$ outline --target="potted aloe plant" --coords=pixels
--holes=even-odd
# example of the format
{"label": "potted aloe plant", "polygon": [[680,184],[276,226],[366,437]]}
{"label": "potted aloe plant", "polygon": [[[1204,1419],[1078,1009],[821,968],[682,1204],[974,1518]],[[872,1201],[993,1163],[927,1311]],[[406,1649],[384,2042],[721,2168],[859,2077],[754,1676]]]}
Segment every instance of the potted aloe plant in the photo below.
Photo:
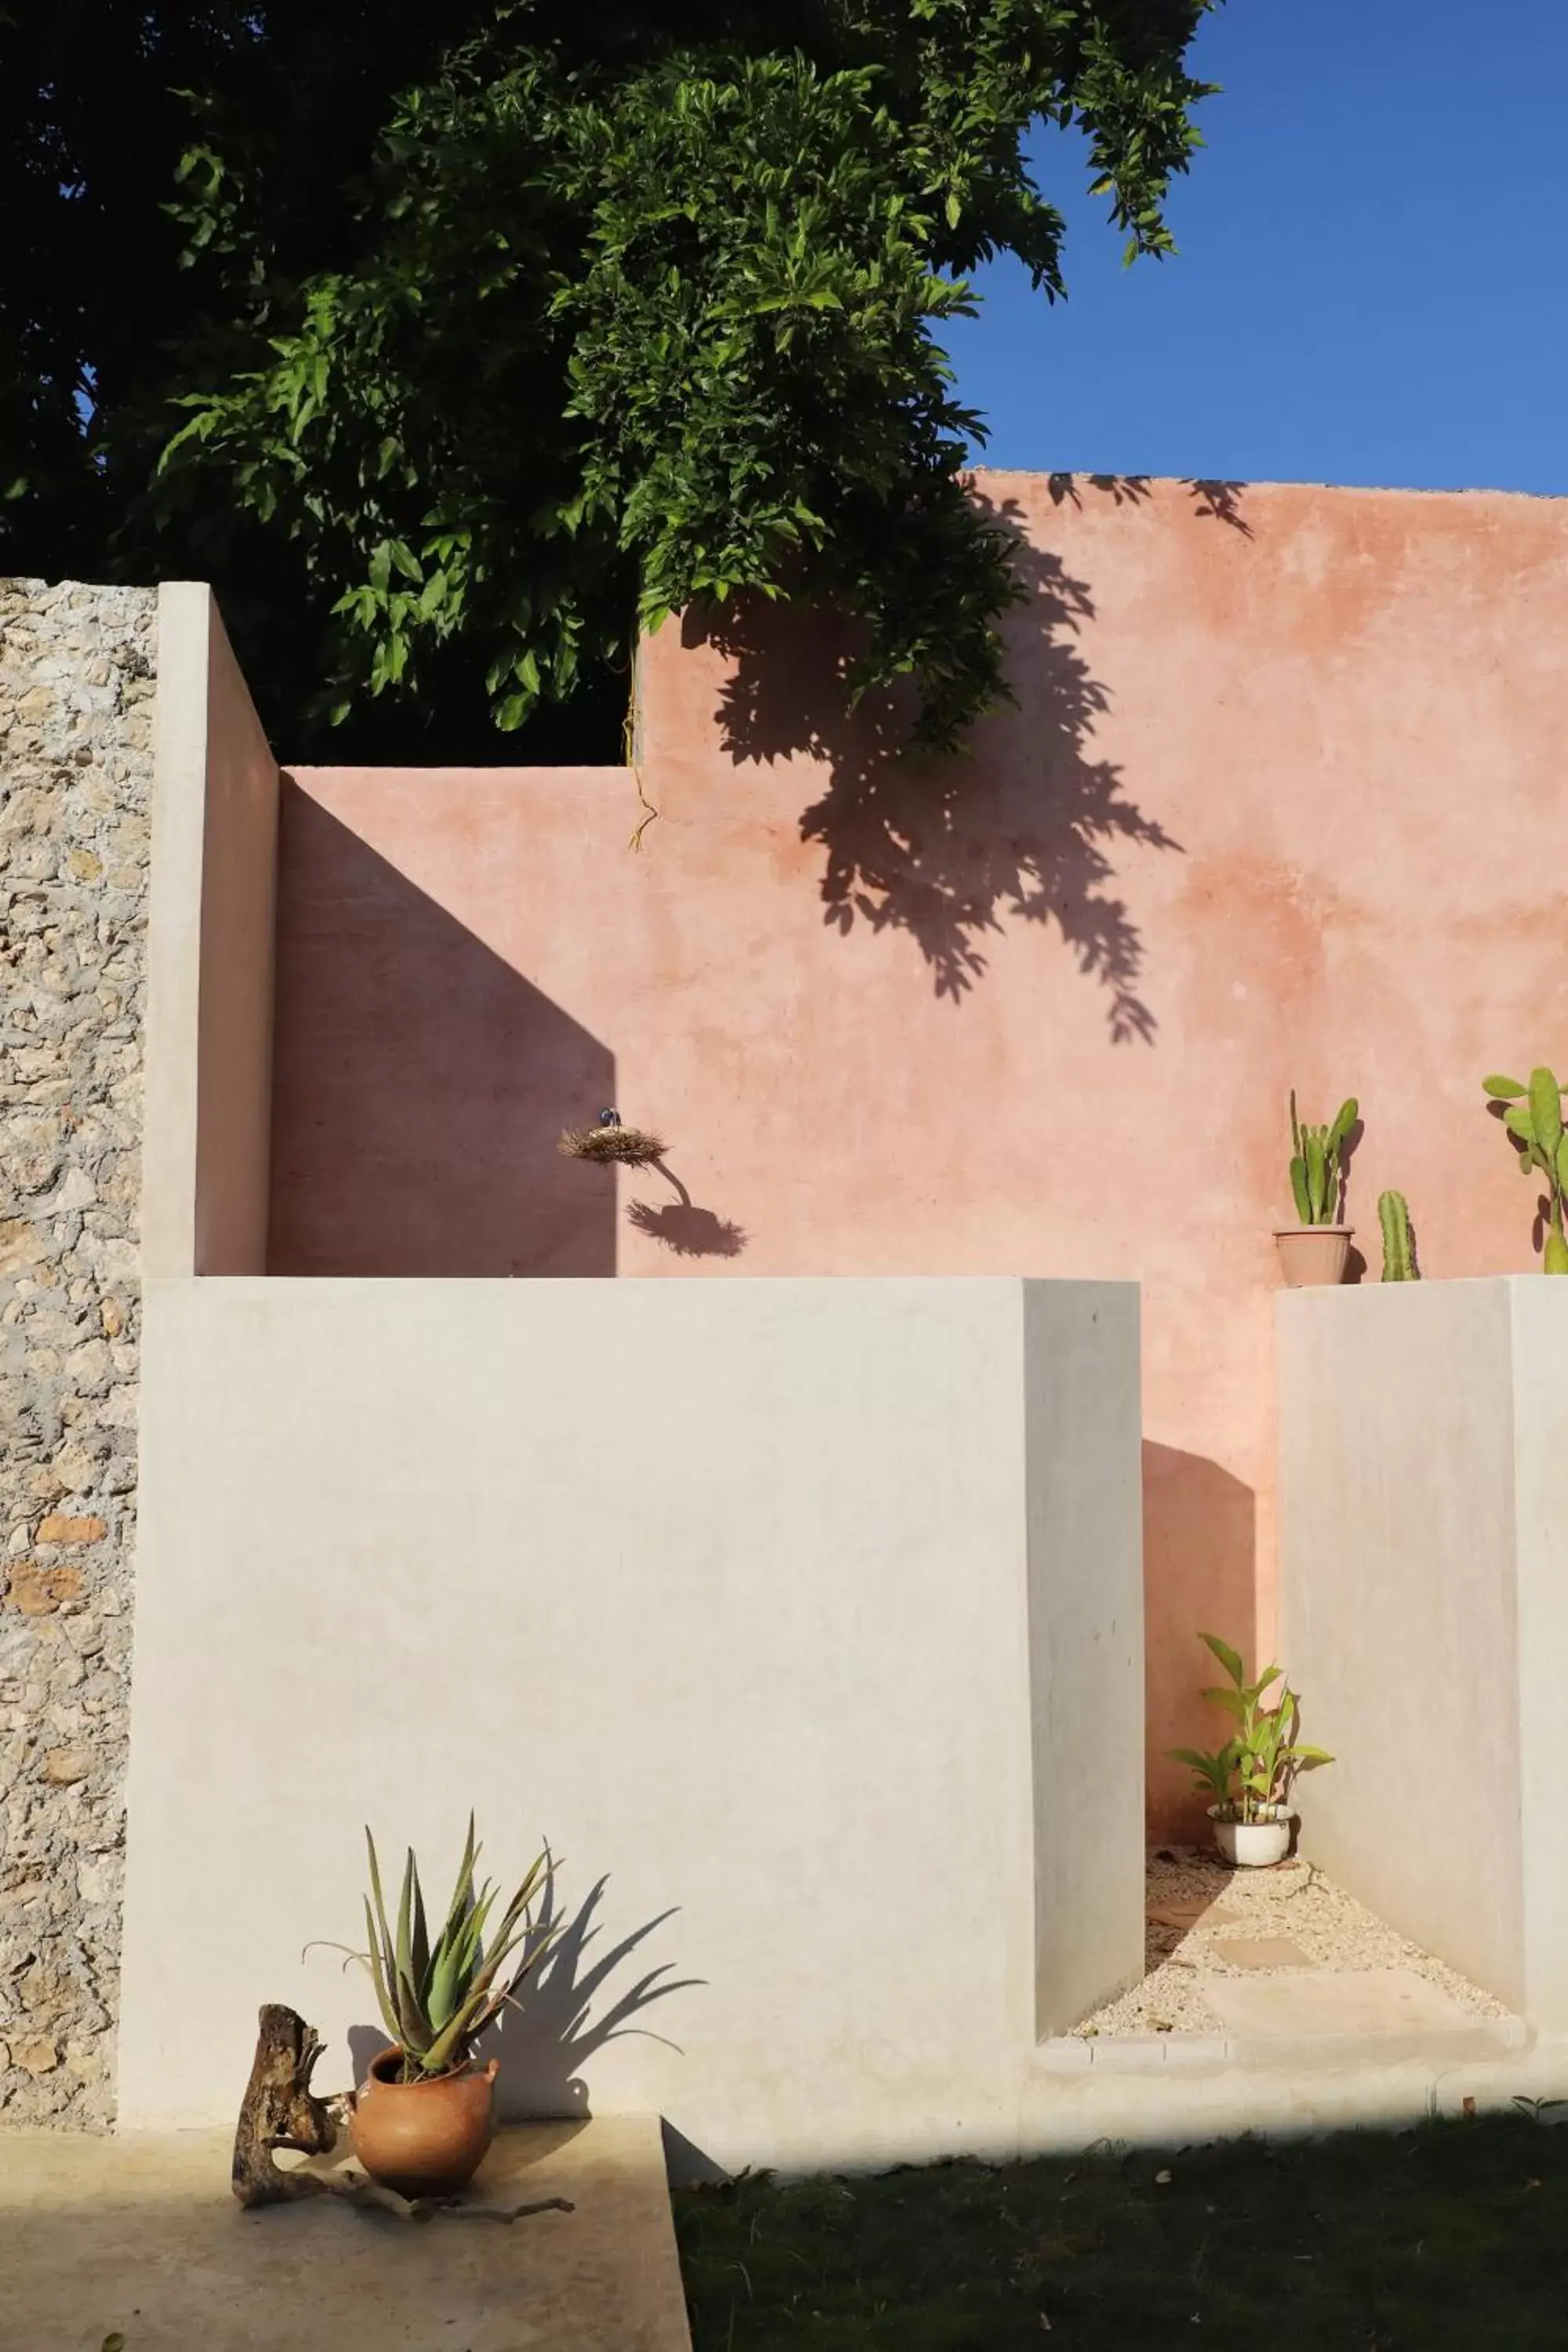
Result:
{"label": "potted aloe plant", "polygon": [[366,1829],[371,1889],[364,1901],[368,1949],[349,1953],[368,1969],[389,2040],[351,2102],[350,2130],[354,2154],[372,2178],[409,2198],[448,2193],[471,2179],[494,2137],[493,2089],[498,2062],[477,2067],[473,2046],[541,1955],[547,1937],[536,1928],[530,1907],[547,1882],[548,1856],[537,1859],[491,1928],[497,1889],[488,1882],[476,1892],[474,1875],[479,1854],[472,1816],[450,1903],[435,1936],[430,1934],[416,1857],[408,1852],[395,1927],[387,1915],[374,1842]]}
{"label": "potted aloe plant", "polygon": [[[1247,1683],[1241,1655],[1214,1633],[1198,1635],[1226,1672],[1227,1684],[1205,1688],[1201,1696],[1230,1715],[1237,1727],[1228,1740],[1212,1754],[1184,1748],[1168,1752],[1193,1770],[1196,1788],[1212,1799],[1207,1809],[1221,1854],[1235,1866],[1268,1866],[1283,1859],[1289,1846],[1291,1816],[1289,1800],[1297,1775],[1334,1761],[1325,1750],[1299,1743],[1300,1703],[1276,1664],[1269,1665],[1254,1684]],[[1280,1686],[1273,1708],[1263,1706],[1264,1694],[1277,1682]]]}
{"label": "potted aloe plant", "polygon": [[1344,1182],[1343,1150],[1358,1116],[1358,1103],[1352,1097],[1342,1103],[1331,1125],[1314,1125],[1299,1120],[1294,1089],[1289,1096],[1291,1146],[1289,1178],[1299,1224],[1275,1228],[1277,1250],[1286,1286],[1336,1285],[1343,1279],[1353,1228],[1339,1222]]}

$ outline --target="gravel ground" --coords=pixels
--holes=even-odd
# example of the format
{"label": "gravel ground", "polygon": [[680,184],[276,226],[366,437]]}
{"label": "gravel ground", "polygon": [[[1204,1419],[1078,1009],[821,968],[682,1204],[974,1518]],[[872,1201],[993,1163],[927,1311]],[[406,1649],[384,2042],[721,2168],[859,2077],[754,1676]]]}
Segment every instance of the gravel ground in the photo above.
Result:
{"label": "gravel ground", "polygon": [[[1509,2015],[1504,2004],[1393,1931],[1304,1861],[1292,1859],[1272,1868],[1233,1870],[1205,1848],[1164,1847],[1151,1853],[1148,1864],[1146,1976],[1140,1985],[1089,2015],[1074,2030],[1079,2034],[1133,2035],[1162,2032],[1217,2033],[1223,2025],[1204,1997],[1205,1977],[1284,1973],[1235,1967],[1215,1948],[1226,1941],[1287,1937],[1318,1970],[1342,1972],[1387,1968],[1407,1969],[1448,1993],[1463,2010],[1479,2018]],[[1195,1919],[1175,1916],[1200,1904],[1205,1909]]]}

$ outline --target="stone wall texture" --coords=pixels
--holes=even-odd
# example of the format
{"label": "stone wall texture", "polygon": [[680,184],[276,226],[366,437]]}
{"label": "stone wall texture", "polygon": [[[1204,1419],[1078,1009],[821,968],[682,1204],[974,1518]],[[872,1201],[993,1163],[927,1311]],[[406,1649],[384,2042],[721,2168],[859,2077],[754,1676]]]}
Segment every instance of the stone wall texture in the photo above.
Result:
{"label": "stone wall texture", "polygon": [[111,2121],[131,1627],[131,1551],[134,1529],[138,1318],[137,1255],[145,935],[157,592],[12,579],[0,583],[0,2125],[105,2126]]}

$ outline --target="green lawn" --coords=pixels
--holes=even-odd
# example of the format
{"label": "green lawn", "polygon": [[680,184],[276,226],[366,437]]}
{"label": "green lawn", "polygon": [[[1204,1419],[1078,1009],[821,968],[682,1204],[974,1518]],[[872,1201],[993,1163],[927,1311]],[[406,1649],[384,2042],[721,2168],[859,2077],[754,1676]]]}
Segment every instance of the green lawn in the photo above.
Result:
{"label": "green lawn", "polygon": [[1557,2352],[1568,2347],[1568,2132],[1516,2114],[1280,2146],[1247,2139],[1177,2152],[1120,2151],[990,2168],[967,2160],[863,2179],[816,2179],[784,2186],[761,2176],[676,2196],[676,2220],[697,2352],[1042,2352],[1045,2338],[1068,2352]]}

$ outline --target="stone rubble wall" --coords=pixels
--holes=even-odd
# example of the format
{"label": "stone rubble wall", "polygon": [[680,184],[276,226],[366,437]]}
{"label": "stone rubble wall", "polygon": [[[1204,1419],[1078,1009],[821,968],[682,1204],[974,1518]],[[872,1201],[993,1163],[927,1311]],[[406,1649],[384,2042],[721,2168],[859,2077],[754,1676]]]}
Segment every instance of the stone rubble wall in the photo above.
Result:
{"label": "stone rubble wall", "polygon": [[157,597],[153,590],[0,580],[0,2128],[38,2123],[102,2129],[111,2122],[131,1632],[131,1572],[135,1509],[138,1324],[137,1260],[145,945]]}

